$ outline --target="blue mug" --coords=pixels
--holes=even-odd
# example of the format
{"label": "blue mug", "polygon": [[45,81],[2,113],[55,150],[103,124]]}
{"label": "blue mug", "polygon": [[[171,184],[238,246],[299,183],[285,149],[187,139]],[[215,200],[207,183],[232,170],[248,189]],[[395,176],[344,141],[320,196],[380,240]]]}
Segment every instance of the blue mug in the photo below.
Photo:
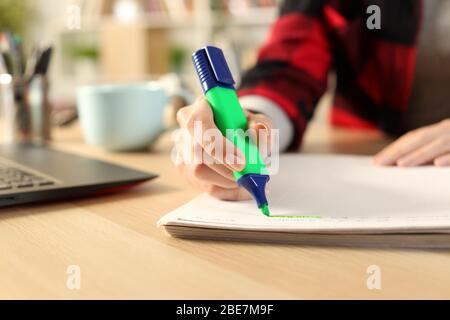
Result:
{"label": "blue mug", "polygon": [[140,83],[136,84],[119,84],[82,86],[77,93],[77,103],[79,116],[83,134],[87,143],[112,151],[129,151],[146,149],[164,131],[163,118],[163,112],[168,100],[164,90],[158,85],[151,83]]}

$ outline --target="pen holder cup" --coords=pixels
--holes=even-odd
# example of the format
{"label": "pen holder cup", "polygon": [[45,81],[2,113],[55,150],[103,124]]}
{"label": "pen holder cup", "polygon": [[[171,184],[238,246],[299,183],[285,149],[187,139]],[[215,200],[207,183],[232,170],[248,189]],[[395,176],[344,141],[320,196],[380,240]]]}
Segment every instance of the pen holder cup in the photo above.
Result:
{"label": "pen holder cup", "polygon": [[0,110],[2,117],[2,142],[7,143],[30,143],[43,144],[50,140],[50,109],[48,99],[48,90],[49,86],[47,77],[39,75],[34,76],[30,82],[20,78],[14,78],[7,74],[2,74],[0,77]]}

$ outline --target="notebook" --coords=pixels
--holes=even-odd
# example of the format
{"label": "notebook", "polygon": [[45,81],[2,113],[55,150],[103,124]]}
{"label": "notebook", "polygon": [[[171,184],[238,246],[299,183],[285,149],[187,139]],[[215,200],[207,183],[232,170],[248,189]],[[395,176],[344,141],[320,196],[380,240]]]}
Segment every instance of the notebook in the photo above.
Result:
{"label": "notebook", "polygon": [[309,245],[444,248],[450,248],[450,168],[439,168],[428,166],[413,168],[377,167],[372,164],[372,157],[325,155],[297,155],[292,154],[280,157],[280,171],[273,175],[268,185],[269,191],[268,195],[272,217],[267,217],[261,214],[254,201],[236,202],[221,201],[206,195],[202,195],[161,218],[157,225],[164,227],[169,234],[178,238],[236,241],[252,241],[270,243],[287,243]]}

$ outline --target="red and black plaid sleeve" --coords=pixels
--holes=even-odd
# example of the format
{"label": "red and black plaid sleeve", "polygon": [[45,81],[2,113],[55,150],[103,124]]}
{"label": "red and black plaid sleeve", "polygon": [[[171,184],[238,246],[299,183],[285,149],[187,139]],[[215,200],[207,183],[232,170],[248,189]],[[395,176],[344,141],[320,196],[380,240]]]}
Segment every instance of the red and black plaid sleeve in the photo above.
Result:
{"label": "red and black plaid sleeve", "polygon": [[[295,125],[295,138],[290,149],[299,146],[307,122],[312,117],[314,109],[319,99],[326,89],[328,72],[332,67],[336,74],[336,91],[331,116],[332,124],[350,127],[375,127],[395,136],[404,133],[403,116],[408,110],[412,89],[416,59],[416,48],[422,13],[422,0],[285,0],[281,8],[281,15],[272,28],[269,38],[260,50],[257,65],[243,76],[240,95],[253,94],[262,95],[276,102],[287,114]],[[366,9],[375,4],[381,11],[381,29],[372,29],[367,27],[366,23],[370,15]]]}
{"label": "red and black plaid sleeve", "polygon": [[261,95],[274,101],[283,109],[295,125],[295,137],[290,149],[298,147],[308,120],[312,117],[315,106],[326,89],[327,83],[327,75],[332,62],[332,56],[328,36],[323,23],[323,0],[286,0],[281,7],[279,19],[275,22],[267,41],[260,50],[257,65],[246,73],[243,77],[239,92],[240,96],[251,94]]}

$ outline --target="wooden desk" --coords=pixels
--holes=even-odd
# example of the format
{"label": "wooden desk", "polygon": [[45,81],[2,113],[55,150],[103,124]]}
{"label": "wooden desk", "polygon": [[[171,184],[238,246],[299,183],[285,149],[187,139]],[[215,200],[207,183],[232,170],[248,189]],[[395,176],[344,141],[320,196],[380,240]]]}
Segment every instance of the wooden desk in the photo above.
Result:
{"label": "wooden desk", "polygon": [[[157,145],[152,153],[111,154],[83,144],[77,127],[56,131],[54,145],[58,148],[162,174],[159,179],[130,191],[110,196],[59,203],[0,209],[0,298],[143,298],[176,299],[255,298],[450,298],[450,252],[442,251],[333,248],[193,241],[184,241],[171,238],[155,225],[161,216],[196,196],[197,192],[188,186],[173,168],[168,155],[170,148],[166,138]],[[318,152],[371,153],[381,148],[385,142],[378,133],[356,133],[313,127],[306,137],[305,152]],[[366,287],[366,267],[376,264],[382,269],[382,290],[371,290]],[[66,270],[71,264],[81,267],[81,290],[70,291],[66,286],[67,277]]]}

